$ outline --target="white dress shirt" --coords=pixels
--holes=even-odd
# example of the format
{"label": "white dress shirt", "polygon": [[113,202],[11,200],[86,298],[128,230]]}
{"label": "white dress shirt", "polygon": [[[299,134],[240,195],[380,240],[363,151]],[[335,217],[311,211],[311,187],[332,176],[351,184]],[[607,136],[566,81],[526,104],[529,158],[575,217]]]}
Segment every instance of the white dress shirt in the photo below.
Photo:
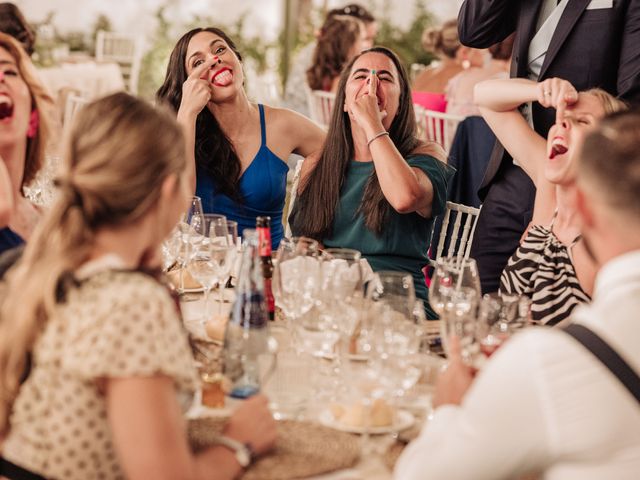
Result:
{"label": "white dress shirt", "polygon": [[[640,479],[640,404],[608,369],[577,341],[561,330],[537,326],[517,335],[495,354],[478,376],[460,406],[441,405],[416,440],[409,445],[397,463],[394,478],[403,480],[422,479],[472,480],[513,478],[528,472],[541,472],[546,480]],[[640,372],[640,250],[616,258],[603,267],[597,276],[593,304],[576,309],[573,318],[596,332],[627,361],[636,372]]]}

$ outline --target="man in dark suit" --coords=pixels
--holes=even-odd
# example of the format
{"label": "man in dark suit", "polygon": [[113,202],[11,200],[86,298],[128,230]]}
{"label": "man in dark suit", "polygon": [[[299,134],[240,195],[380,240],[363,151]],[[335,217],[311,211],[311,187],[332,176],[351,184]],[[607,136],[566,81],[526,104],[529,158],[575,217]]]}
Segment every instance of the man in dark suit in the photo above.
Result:
{"label": "man in dark suit", "polygon": [[[516,32],[511,72],[511,76],[541,81],[547,78],[558,77],[570,81],[578,91],[599,87],[632,103],[640,103],[640,0],[464,0],[459,13],[459,37],[464,45],[477,48],[486,48]],[[474,237],[471,254],[478,262],[483,292],[497,291],[499,284],[499,277],[509,258],[517,249],[521,237],[531,219],[536,188],[523,170],[516,165],[500,145],[496,144],[479,192],[483,205]],[[555,112],[535,104],[523,107],[523,113],[531,120],[536,131],[545,137],[555,120]]]}

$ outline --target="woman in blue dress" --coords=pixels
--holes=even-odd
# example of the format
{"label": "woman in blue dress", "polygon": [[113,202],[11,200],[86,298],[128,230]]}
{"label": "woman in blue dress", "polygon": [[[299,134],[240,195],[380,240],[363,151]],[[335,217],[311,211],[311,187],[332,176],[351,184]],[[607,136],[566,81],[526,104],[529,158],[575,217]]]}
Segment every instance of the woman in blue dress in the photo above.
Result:
{"label": "woman in blue dress", "polygon": [[20,245],[28,239],[40,216],[39,210],[24,196],[23,187],[32,181],[42,165],[48,133],[48,126],[46,110],[53,108],[53,101],[36,78],[34,68],[22,46],[13,38],[0,32],[0,160],[3,164],[5,176],[1,186],[5,213],[0,229],[0,253]]}
{"label": "woman in blue dress", "polygon": [[276,108],[250,102],[245,91],[241,56],[234,43],[222,30],[215,28],[196,28],[186,33],[177,43],[171,55],[164,83],[157,93],[158,100],[167,100],[177,112],[177,118],[185,130],[192,177],[192,184],[197,195],[201,197],[205,213],[221,213],[238,222],[239,234],[245,228],[254,228],[256,216],[271,216],[273,248],[277,247],[283,235],[282,216],[286,193],[287,159],[292,152],[305,156],[321,148],[325,135],[321,128],[305,117],[289,110]]}

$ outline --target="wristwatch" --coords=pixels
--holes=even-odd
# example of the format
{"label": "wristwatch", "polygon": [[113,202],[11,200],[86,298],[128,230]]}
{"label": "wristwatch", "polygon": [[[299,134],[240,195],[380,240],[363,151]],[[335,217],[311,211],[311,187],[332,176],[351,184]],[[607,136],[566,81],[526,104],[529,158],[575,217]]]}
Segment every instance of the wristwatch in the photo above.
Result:
{"label": "wristwatch", "polygon": [[223,435],[218,435],[215,439],[215,443],[228,448],[234,452],[237,460],[241,467],[245,468],[249,466],[253,460],[254,454],[249,444],[244,444],[239,441]]}

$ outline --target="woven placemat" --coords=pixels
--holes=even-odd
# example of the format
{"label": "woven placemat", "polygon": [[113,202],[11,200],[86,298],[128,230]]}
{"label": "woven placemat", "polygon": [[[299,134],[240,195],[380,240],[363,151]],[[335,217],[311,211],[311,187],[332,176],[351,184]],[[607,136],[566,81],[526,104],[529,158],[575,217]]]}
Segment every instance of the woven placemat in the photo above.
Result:
{"label": "woven placemat", "polygon": [[[268,454],[259,458],[242,476],[242,480],[284,480],[304,478],[349,468],[355,465],[359,458],[360,446],[357,437],[312,423],[285,420],[278,422],[278,439],[276,448]],[[192,448],[196,451],[210,445],[214,444],[213,437],[222,430],[226,420],[215,418],[190,419],[189,426],[189,438]]]}

